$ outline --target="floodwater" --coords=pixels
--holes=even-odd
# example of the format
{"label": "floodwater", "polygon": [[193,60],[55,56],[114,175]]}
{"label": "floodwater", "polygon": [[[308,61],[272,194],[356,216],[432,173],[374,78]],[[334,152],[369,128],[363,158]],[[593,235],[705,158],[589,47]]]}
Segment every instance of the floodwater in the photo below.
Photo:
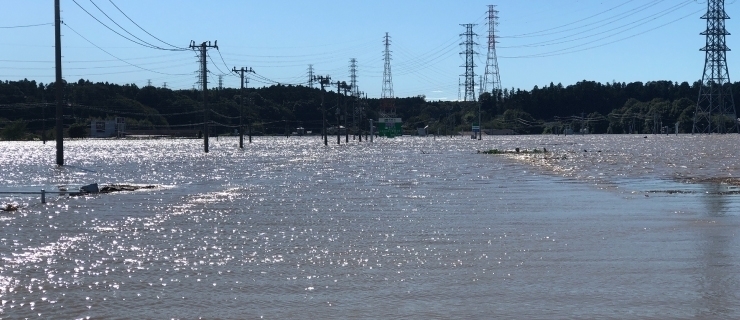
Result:
{"label": "floodwater", "polygon": [[[157,189],[78,197],[48,195],[44,206],[37,195],[0,195],[0,203],[18,202],[19,211],[0,213],[0,318],[193,318],[250,319],[397,318],[646,319],[740,318],[740,172],[738,135],[691,136],[588,135],[584,136],[489,136],[480,141],[461,137],[407,137],[358,142],[325,147],[318,137],[257,137],[240,151],[236,137],[211,139],[210,154],[203,154],[200,140],[93,140],[65,141],[66,167],[56,167],[54,142],[0,142],[0,191],[73,190],[88,183],[158,185]],[[523,149],[520,154],[482,155],[478,151]],[[524,153],[535,148],[549,153]]]}

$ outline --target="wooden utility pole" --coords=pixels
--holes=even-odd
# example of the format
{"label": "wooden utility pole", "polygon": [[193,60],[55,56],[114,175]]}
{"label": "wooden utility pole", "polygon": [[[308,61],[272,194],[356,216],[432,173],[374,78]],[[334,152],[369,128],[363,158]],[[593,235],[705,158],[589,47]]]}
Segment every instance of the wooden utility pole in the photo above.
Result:
{"label": "wooden utility pole", "polygon": [[56,101],[56,163],[60,166],[64,165],[63,138],[63,95],[64,85],[62,77],[61,52],[61,35],[60,0],[55,0],[55,51],[56,73],[55,89]]}
{"label": "wooden utility pole", "polygon": [[214,48],[218,49],[217,42],[216,40],[212,46],[209,41],[196,46],[195,41],[191,41],[190,48],[194,50],[198,49],[200,51],[201,65],[201,76],[203,96],[204,118],[204,152],[207,153],[209,152],[209,118],[210,110],[207,103],[207,48]]}
{"label": "wooden utility pole", "polygon": [[340,102],[341,94],[342,82],[338,81],[337,82],[337,98],[336,117],[337,145],[340,145],[341,136],[340,123]]}
{"label": "wooden utility pole", "polygon": [[343,81],[340,88],[344,90],[344,117],[345,131],[345,142],[348,143],[349,139],[349,130],[347,121],[348,117],[347,106],[347,92],[352,89],[352,86]]}
{"label": "wooden utility pole", "polygon": [[326,112],[324,104],[325,87],[331,84],[331,79],[328,75],[326,76],[314,76],[313,79],[318,80],[321,86],[321,97],[322,119],[322,134],[325,146],[328,146],[328,137],[326,127]]}
{"label": "wooden utility pole", "polygon": [[[244,98],[245,80],[245,72],[249,72],[254,73],[253,68],[248,68],[242,67],[241,69],[237,69],[233,66],[232,72],[239,72],[241,79],[241,86],[240,107],[240,112],[239,135],[239,147],[243,149],[243,102]],[[250,143],[251,141],[251,134],[250,136]]]}

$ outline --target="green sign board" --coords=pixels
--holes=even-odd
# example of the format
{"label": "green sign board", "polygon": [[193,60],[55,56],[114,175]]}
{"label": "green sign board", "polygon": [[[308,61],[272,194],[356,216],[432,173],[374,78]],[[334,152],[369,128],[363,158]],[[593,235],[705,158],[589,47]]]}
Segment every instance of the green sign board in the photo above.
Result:
{"label": "green sign board", "polygon": [[378,123],[378,135],[391,138],[402,135],[402,123],[401,118],[379,118]]}

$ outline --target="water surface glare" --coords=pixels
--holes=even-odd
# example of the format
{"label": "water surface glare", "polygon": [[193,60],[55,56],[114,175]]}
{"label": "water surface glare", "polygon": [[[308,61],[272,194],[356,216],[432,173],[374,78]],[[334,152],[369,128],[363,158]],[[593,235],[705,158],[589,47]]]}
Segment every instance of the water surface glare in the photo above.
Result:
{"label": "water surface glare", "polygon": [[[0,195],[0,203],[18,203],[20,211],[0,213],[0,318],[308,318],[579,318],[677,318],[740,318],[740,243],[737,235],[740,225],[740,173],[738,135],[680,136],[595,135],[591,136],[521,136],[487,137],[481,141],[462,138],[405,137],[347,144],[324,146],[318,137],[257,137],[241,151],[236,137],[211,139],[210,154],[203,154],[200,140],[65,140],[66,166],[54,166],[54,142],[0,142],[0,191],[73,190],[86,183],[155,184],[157,189],[79,197],[48,195],[44,206],[37,195]],[[502,155],[478,154],[481,149],[529,151]],[[535,148],[549,153],[530,153]]]}

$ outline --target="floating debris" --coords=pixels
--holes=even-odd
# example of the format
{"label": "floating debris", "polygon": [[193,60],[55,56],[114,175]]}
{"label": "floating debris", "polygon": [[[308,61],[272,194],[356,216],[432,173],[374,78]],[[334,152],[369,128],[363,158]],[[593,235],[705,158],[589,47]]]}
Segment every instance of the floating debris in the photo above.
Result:
{"label": "floating debris", "polygon": [[698,184],[706,183],[709,184],[722,184],[736,187],[740,187],[740,178],[734,177],[717,177],[705,178],[692,177],[688,178],[678,179],[680,181],[685,183]]}
{"label": "floating debris", "polygon": [[543,150],[535,149],[534,149],[530,151],[525,149],[526,150],[521,150],[517,147],[514,151],[508,150],[503,150],[493,149],[486,151],[482,151],[478,150],[478,153],[485,154],[539,154],[548,153],[548,152],[544,147]]}
{"label": "floating debris", "polygon": [[100,193],[109,193],[116,192],[131,191],[135,191],[143,189],[154,189],[158,187],[154,185],[147,185],[143,186],[137,185],[110,185],[108,186],[104,186],[104,187],[100,189]]}
{"label": "floating debris", "polygon": [[13,212],[18,210],[19,208],[19,207],[18,203],[7,203],[1,207],[0,210],[8,212]]}
{"label": "floating debris", "polygon": [[109,193],[120,192],[135,191],[143,189],[154,189],[158,187],[155,185],[135,185],[119,184],[115,184],[99,187],[97,183],[92,184],[81,187],[79,193],[70,193],[70,195],[75,195],[96,194],[101,193],[105,194]]}
{"label": "floating debris", "polygon": [[85,193],[97,193],[99,192],[99,188],[97,183],[94,183],[92,184],[80,187],[80,192]]}

